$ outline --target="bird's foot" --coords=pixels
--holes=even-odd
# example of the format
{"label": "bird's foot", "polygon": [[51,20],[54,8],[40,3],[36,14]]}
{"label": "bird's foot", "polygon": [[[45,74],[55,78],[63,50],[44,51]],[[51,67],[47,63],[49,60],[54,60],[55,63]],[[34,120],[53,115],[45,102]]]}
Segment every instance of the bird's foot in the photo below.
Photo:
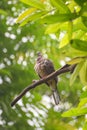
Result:
{"label": "bird's foot", "polygon": [[32,83],[36,83],[38,80],[34,80],[36,79],[32,80]]}

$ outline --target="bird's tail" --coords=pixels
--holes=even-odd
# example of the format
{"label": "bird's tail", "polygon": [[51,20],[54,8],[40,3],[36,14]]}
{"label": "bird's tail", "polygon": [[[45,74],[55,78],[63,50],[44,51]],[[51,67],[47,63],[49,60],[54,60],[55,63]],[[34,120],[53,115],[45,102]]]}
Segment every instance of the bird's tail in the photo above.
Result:
{"label": "bird's tail", "polygon": [[60,100],[59,93],[58,95],[58,91],[57,88],[54,92],[53,90],[53,97],[56,105],[58,105]]}

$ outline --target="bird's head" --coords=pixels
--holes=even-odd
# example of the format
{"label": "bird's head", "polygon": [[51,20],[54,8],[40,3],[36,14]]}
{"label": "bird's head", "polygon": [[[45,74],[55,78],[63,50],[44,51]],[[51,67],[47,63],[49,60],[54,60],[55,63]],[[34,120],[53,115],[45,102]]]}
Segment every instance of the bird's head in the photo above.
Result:
{"label": "bird's head", "polygon": [[37,61],[40,61],[43,57],[42,53],[41,52],[37,52]]}
{"label": "bird's head", "polygon": [[37,52],[37,55],[38,57],[43,55],[42,54],[41,52]]}

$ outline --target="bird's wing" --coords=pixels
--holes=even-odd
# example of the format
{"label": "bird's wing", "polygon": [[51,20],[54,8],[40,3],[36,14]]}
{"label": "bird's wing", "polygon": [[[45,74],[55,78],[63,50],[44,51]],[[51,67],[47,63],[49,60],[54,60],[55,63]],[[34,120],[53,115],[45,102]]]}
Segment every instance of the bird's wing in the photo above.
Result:
{"label": "bird's wing", "polygon": [[[45,61],[45,70],[47,74],[48,75],[54,72],[55,71],[53,63],[49,60],[47,59],[45,59],[44,63]],[[58,82],[58,78],[56,76],[54,79],[56,82],[57,83]]]}
{"label": "bird's wing", "polygon": [[48,75],[55,71],[53,63],[49,60],[47,59],[45,59],[44,62],[45,69],[47,74]]}

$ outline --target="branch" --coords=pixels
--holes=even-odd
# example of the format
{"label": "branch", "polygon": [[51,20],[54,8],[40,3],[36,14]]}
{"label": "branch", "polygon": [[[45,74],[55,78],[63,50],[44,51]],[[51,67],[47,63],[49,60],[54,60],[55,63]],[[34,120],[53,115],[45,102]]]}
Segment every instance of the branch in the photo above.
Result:
{"label": "branch", "polygon": [[13,107],[26,93],[27,92],[33,88],[35,88],[35,87],[40,85],[55,77],[59,75],[70,71],[70,72],[75,68],[76,64],[72,65],[71,66],[66,64],[66,65],[58,70],[57,70],[49,75],[45,77],[44,78],[39,80],[25,88],[15,99],[11,102],[11,106]]}

